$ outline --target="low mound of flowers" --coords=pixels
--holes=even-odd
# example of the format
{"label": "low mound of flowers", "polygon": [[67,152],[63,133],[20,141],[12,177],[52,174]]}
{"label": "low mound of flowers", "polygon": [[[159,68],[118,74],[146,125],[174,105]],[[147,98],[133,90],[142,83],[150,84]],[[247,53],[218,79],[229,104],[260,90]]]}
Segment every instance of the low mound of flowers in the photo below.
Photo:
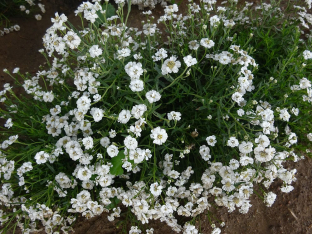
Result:
{"label": "low mound of flowers", "polygon": [[[78,215],[89,218],[108,212],[110,222],[121,215],[122,210],[127,210],[135,216],[129,233],[141,233],[142,224],[148,224],[150,220],[161,220],[177,232],[199,233],[194,225],[197,216],[210,208],[212,204],[226,207],[230,213],[236,209],[246,214],[251,206],[250,199],[254,192],[270,207],[274,202],[277,196],[269,189],[274,180],[281,180],[283,193],[293,190],[292,182],[296,181],[296,169],[286,169],[282,164],[288,160],[295,161],[303,159],[302,152],[309,154],[312,139],[311,114],[312,89],[311,84],[311,37],[303,31],[312,21],[304,6],[283,5],[284,11],[276,4],[262,4],[255,7],[249,2],[239,6],[235,0],[222,2],[218,7],[215,0],[202,0],[200,5],[190,2],[187,15],[178,14],[178,5],[165,6],[165,14],[153,23],[150,11],[143,12],[147,18],[141,29],[128,27],[127,22],[131,7],[128,3],[128,13],[124,16],[124,1],[118,1],[119,6],[117,11],[106,1],[102,6],[99,1],[83,2],[75,12],[85,23],[79,30],[68,22],[65,15],[56,14],[43,39],[45,50],[39,51],[47,58],[48,70],[39,70],[35,76],[20,73],[17,67],[11,75],[17,86],[23,87],[27,95],[16,95],[11,84],[6,84],[0,94],[3,105],[1,113],[5,121],[0,159],[1,190],[0,195],[0,221],[4,231],[15,230],[17,226],[27,233],[36,231],[41,226],[48,233],[69,232]],[[190,221],[185,224],[178,222],[178,216],[188,217]],[[215,228],[213,233],[219,233],[221,229]],[[147,229],[146,233],[152,233],[154,229]],[[158,25],[166,29],[160,30]]]}

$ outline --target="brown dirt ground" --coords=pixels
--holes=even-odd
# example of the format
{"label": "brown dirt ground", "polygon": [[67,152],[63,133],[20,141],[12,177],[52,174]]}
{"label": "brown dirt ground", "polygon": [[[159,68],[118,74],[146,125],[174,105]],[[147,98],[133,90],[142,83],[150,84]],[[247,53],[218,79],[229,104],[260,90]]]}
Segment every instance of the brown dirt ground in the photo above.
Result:
{"label": "brown dirt ground", "polygon": [[[276,201],[271,208],[267,208],[259,198],[255,196],[248,214],[244,215],[237,212],[229,213],[224,207],[222,209],[215,207],[210,210],[214,215],[210,217],[213,223],[218,223],[217,220],[224,221],[227,225],[222,229],[222,233],[233,234],[243,234],[247,233],[256,234],[307,234],[312,233],[312,195],[311,191],[312,171],[312,159],[307,158],[297,163],[287,163],[288,168],[298,168],[297,181],[294,185],[295,189],[291,192],[287,194],[282,193],[278,188],[281,182],[277,181],[271,187],[278,196]],[[69,18],[70,23],[76,21],[73,12],[79,1],[69,0],[65,1],[59,0],[43,0],[47,11],[43,16],[42,20],[38,21],[33,18],[11,18],[11,22],[19,24],[22,29],[18,32],[11,33],[0,38],[0,88],[5,83],[13,83],[11,78],[3,72],[4,67],[10,71],[19,66],[22,73],[28,72],[34,75],[37,71],[39,66],[45,64],[43,56],[37,51],[43,47],[42,38],[46,29],[51,25],[50,18],[54,16],[54,12],[64,12]],[[118,221],[109,222],[106,217],[106,213],[100,216],[89,220],[80,219],[74,226],[75,233],[80,234],[118,234],[123,232],[118,226]],[[131,26],[139,27],[141,21],[145,19],[135,5],[132,10],[129,20]],[[155,229],[154,233],[161,234],[174,233],[170,228],[163,223],[157,222],[152,222],[146,227]],[[211,232],[210,222],[206,215],[202,215],[197,224],[203,234]],[[162,9],[159,5],[153,12],[156,17],[162,14]],[[188,2],[182,0],[182,10],[187,9],[183,4]],[[22,94],[22,90],[17,90],[17,93]]]}

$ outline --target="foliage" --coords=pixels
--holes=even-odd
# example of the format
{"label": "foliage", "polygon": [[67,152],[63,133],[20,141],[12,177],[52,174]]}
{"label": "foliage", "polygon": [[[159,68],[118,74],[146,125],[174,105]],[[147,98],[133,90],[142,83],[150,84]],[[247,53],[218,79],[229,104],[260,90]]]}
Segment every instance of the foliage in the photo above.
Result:
{"label": "foliage", "polygon": [[[66,16],[56,14],[51,27],[43,38],[46,51],[41,51],[48,61],[49,69],[40,71],[33,78],[28,74],[21,74],[17,67],[10,76],[33,98],[15,95],[11,86],[6,84],[1,94],[5,107],[1,112],[6,121],[0,161],[2,180],[0,200],[7,208],[1,213],[5,233],[16,218],[16,224],[25,231],[33,231],[40,220],[48,234],[60,229],[65,233],[69,230],[76,217],[80,214],[87,218],[112,211],[107,218],[111,221],[120,216],[121,206],[126,206],[143,225],[154,218],[164,221],[176,232],[198,233],[193,225],[197,215],[206,211],[213,203],[227,207],[230,213],[236,209],[246,214],[251,206],[250,198],[254,191],[253,184],[258,184],[260,195],[268,207],[273,204],[276,197],[269,187],[276,178],[283,181],[282,192],[290,192],[293,188],[291,184],[295,179],[296,169],[290,170],[284,168],[283,163],[287,160],[297,161],[303,159],[302,152],[310,153],[312,134],[310,119],[312,95],[311,84],[311,37],[299,29],[309,17],[304,7],[295,7],[289,4],[283,13],[279,7],[279,1],[254,7],[248,3],[240,7],[232,0],[224,7],[216,7],[212,1],[203,1],[200,6],[192,3],[186,16],[177,15],[178,6],[174,4],[165,8],[165,14],[157,21],[167,29],[163,33],[148,19],[141,31],[126,26],[128,15],[124,15],[123,2],[119,1],[120,6],[116,13],[108,3],[84,3],[74,12],[89,23],[78,29],[69,23]],[[193,218],[183,226],[178,222],[177,215]],[[139,233],[140,224],[131,228],[130,233]],[[15,74],[23,78],[22,84]],[[47,57],[53,57],[52,65]],[[299,12],[301,19],[294,17]]]}

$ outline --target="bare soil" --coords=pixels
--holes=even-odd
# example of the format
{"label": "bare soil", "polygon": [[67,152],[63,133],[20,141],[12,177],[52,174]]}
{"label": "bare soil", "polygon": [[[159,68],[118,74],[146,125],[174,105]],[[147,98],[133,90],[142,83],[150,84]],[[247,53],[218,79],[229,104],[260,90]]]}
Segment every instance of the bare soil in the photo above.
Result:
{"label": "bare soil", "polygon": [[[233,234],[243,234],[247,233],[256,234],[307,234],[312,233],[312,159],[307,158],[297,163],[287,163],[288,168],[297,168],[297,181],[294,185],[295,189],[286,195],[277,188],[281,185],[280,181],[275,182],[271,187],[278,196],[276,201],[271,208],[267,208],[263,203],[260,198],[254,196],[251,209],[248,214],[244,215],[237,212],[229,213],[223,208],[214,207],[210,209],[210,215],[204,214],[198,219],[197,224],[201,232],[205,234],[212,231],[210,220],[218,226],[218,221],[224,221],[226,225],[222,230],[222,233]],[[47,11],[43,16],[42,20],[38,21],[33,18],[11,18],[11,22],[19,24],[22,29],[18,32],[11,33],[0,38],[0,87],[7,82],[13,84],[13,80],[3,72],[4,67],[10,71],[19,66],[22,73],[28,72],[32,74],[36,73],[40,65],[45,65],[44,58],[37,50],[43,48],[42,39],[46,29],[51,26],[50,18],[53,17],[55,12],[64,12],[68,17],[70,22],[80,22],[73,13],[79,1],[69,0],[65,1],[57,0],[42,0],[45,6]],[[89,220],[79,219],[74,226],[75,233],[80,234],[118,234],[123,232],[118,226],[119,219],[113,222],[109,222],[106,217],[106,213]],[[142,20],[145,20],[145,16],[134,6],[130,15],[129,21],[130,25],[139,28]],[[145,227],[156,229],[153,233],[160,234],[174,233],[166,224],[154,221]],[[153,14],[156,18],[163,13],[163,9],[159,6],[153,10]],[[187,8],[185,6],[186,1],[184,0],[180,6],[184,12]],[[23,90],[17,90],[18,95],[23,95]]]}

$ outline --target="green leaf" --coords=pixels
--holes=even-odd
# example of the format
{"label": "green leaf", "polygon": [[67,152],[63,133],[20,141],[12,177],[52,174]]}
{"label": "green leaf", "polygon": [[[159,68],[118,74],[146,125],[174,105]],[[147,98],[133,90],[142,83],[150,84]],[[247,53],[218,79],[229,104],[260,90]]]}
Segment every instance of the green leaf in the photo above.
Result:
{"label": "green leaf", "polygon": [[105,207],[110,210],[111,210],[116,207],[118,206],[118,204],[122,201],[120,200],[116,197],[112,198],[110,198],[111,203],[107,206]]}
{"label": "green leaf", "polygon": [[108,4],[106,12],[106,18],[109,18],[115,15],[116,15],[116,11],[114,6],[112,4]]}
{"label": "green leaf", "polygon": [[113,175],[122,175],[124,171],[122,167],[123,162],[122,161],[125,157],[124,151],[119,151],[118,155],[112,158],[111,161],[112,165],[113,165],[110,169],[110,173]]}
{"label": "green leaf", "polygon": [[163,76],[166,80],[172,83],[174,80],[174,79],[171,75],[167,74],[168,75]]}
{"label": "green leaf", "polygon": [[53,167],[47,163],[45,165],[55,174],[56,173]]}
{"label": "green leaf", "polygon": [[208,108],[206,106],[202,106],[200,107],[199,107],[195,110],[203,110]]}
{"label": "green leaf", "polygon": [[99,17],[95,20],[94,24],[95,24],[97,28],[98,26],[99,28],[100,24],[104,24],[105,23],[105,19],[106,17],[106,19],[111,17],[115,15],[116,15],[116,11],[113,5],[112,4],[108,4],[107,7],[107,11],[105,6],[104,4],[101,9],[106,10],[105,15],[105,16],[104,18],[104,14],[101,13],[101,11],[97,11],[96,13],[98,16]]}
{"label": "green leaf", "polygon": [[164,117],[166,114],[167,113],[161,114],[155,111],[152,113],[159,118],[163,120],[167,121],[167,119],[164,119]]}
{"label": "green leaf", "polygon": [[137,100],[129,97],[127,96],[125,96],[125,98],[134,103],[138,104],[142,104],[142,101],[141,100]]}
{"label": "green leaf", "polygon": [[217,125],[220,130],[221,127],[221,116],[220,107],[218,107],[217,110]]}
{"label": "green leaf", "polygon": [[90,180],[95,181],[95,180],[98,176],[98,174],[93,174],[90,179]]}
{"label": "green leaf", "polygon": [[154,106],[150,111],[149,109],[149,113],[152,113],[156,110],[162,105],[160,104],[156,106]]}

